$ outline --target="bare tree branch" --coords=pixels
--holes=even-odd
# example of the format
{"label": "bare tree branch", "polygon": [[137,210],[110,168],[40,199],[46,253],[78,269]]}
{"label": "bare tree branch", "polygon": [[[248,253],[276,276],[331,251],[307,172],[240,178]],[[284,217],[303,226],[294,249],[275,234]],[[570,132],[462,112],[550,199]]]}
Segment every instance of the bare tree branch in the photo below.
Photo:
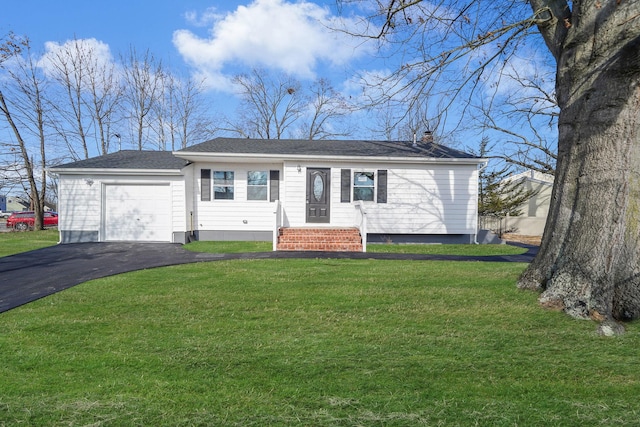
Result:
{"label": "bare tree branch", "polygon": [[[39,73],[29,47],[28,41],[25,41],[21,49],[8,48],[12,52],[13,66],[8,72],[11,83],[15,86],[14,97],[12,107],[18,107],[18,114],[14,114],[4,93],[0,90],[0,111],[16,139],[19,152],[22,159],[22,166],[29,184],[30,201],[35,214],[34,228],[39,229],[43,227],[44,204],[46,197],[47,178],[45,169],[47,165],[46,148],[46,110],[46,104],[44,92],[44,79]],[[35,149],[31,149],[21,129],[25,129],[35,137],[38,142]],[[37,156],[37,160],[33,159]]]}
{"label": "bare tree branch", "polygon": [[301,91],[301,86],[299,82],[291,77],[282,74],[272,78],[263,70],[254,69],[249,75],[238,75],[232,81],[238,88],[241,99],[240,118],[241,122],[231,127],[244,136],[266,139],[281,139],[295,122],[301,117],[304,106]]}

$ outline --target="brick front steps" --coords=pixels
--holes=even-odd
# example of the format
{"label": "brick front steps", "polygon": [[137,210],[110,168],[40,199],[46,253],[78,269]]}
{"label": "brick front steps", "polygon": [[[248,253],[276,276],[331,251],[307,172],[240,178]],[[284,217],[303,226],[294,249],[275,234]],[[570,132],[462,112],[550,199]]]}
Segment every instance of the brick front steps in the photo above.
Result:
{"label": "brick front steps", "polygon": [[277,250],[282,251],[334,251],[332,252],[348,251],[363,252],[362,241],[358,228],[280,228],[278,237]]}

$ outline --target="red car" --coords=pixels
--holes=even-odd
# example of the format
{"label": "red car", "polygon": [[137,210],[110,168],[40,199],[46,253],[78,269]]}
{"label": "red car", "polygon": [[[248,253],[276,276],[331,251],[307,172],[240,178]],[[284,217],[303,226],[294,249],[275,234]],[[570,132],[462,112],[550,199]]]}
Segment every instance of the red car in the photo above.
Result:
{"label": "red car", "polygon": [[[34,227],[35,219],[35,215],[33,211],[24,211],[22,212],[14,212],[7,218],[6,225],[7,228],[11,228],[23,231]],[[44,227],[58,226],[58,214],[54,212],[44,212]]]}

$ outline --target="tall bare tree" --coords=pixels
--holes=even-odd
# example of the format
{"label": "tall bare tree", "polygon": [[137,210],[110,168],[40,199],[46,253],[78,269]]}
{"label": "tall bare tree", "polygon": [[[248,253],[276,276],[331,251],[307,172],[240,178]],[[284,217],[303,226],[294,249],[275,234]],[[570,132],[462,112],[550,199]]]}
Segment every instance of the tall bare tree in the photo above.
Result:
{"label": "tall bare tree", "polygon": [[440,83],[453,102],[478,88],[482,77],[491,72],[498,72],[512,52],[533,36],[544,42],[555,63],[558,109],[558,156],[552,202],[540,251],[520,279],[519,287],[541,291],[540,300],[545,306],[560,309],[577,318],[589,318],[600,321],[600,333],[611,334],[624,330],[616,321],[640,318],[640,236],[637,229],[640,218],[640,180],[637,175],[640,165],[640,101],[638,94],[640,77],[640,2],[625,0],[588,0],[579,2],[563,0],[532,0],[525,2],[510,0],[473,0],[463,3],[445,0],[435,3],[412,0],[380,0],[373,2],[379,12],[370,18],[380,31],[369,36],[395,43],[403,38],[406,61],[399,70],[394,81],[417,94],[441,77]]}
{"label": "tall bare tree", "polygon": [[263,70],[253,69],[250,74],[237,75],[233,80],[238,89],[238,93],[241,98],[241,103],[238,120],[234,125],[232,130],[244,136],[266,139],[280,139],[286,137],[291,127],[303,114],[304,103],[300,83],[290,76],[282,74],[271,76]]}
{"label": "tall bare tree", "polygon": [[133,140],[139,151],[149,143],[148,135],[153,119],[153,111],[154,107],[162,96],[162,82],[163,70],[161,62],[155,59],[154,55],[147,49],[143,54],[139,54],[135,48],[131,47],[127,55],[122,58],[125,88],[124,95],[129,112],[127,118],[131,124]]}
{"label": "tall bare tree", "polygon": [[339,93],[334,89],[330,82],[326,79],[321,78],[314,82],[310,89],[309,104],[308,109],[310,112],[306,121],[301,128],[301,132],[304,138],[310,140],[326,139],[344,137],[351,134],[352,130],[346,120],[350,112],[354,112],[354,107]]}
{"label": "tall bare tree", "polygon": [[89,61],[85,64],[87,73],[86,95],[84,101],[92,116],[95,141],[100,154],[105,154],[109,152],[114,129],[122,119],[119,113],[123,103],[123,88],[114,62],[101,59],[92,52],[89,56]]}
{"label": "tall bare tree", "polygon": [[185,148],[191,143],[204,139],[210,132],[212,126],[208,106],[203,95],[203,81],[196,80],[192,78],[180,81],[175,94],[176,99],[177,109],[176,144],[172,145],[172,149],[180,149]]}
{"label": "tall bare tree", "polygon": [[[15,144],[9,141],[2,141],[0,144],[0,170],[1,174],[0,179],[0,184],[2,187],[3,194],[7,194],[6,188],[12,188],[19,184],[18,176],[19,164]],[[0,71],[4,62],[18,55],[26,46],[27,41],[19,37],[11,32],[0,36]],[[9,127],[13,121],[11,115],[7,118],[6,109],[1,110],[5,118]],[[2,88],[0,88],[0,96],[5,104]]]}
{"label": "tall bare tree", "polygon": [[159,78],[160,86],[160,94],[157,99],[152,108],[152,116],[150,128],[156,139],[157,148],[160,150],[167,150],[168,144],[175,145],[175,119],[176,113],[175,96],[176,84],[174,76],[167,71]]}
{"label": "tall bare tree", "polygon": [[29,184],[30,203],[35,213],[34,228],[42,229],[46,196],[47,178],[45,169],[47,165],[46,146],[46,129],[47,103],[45,97],[45,79],[33,58],[28,40],[19,40],[15,39],[3,42],[2,55],[5,60],[11,59],[11,65],[6,67],[6,61],[0,61],[0,67],[7,72],[9,91],[0,91],[0,112],[10,128],[16,140],[15,147],[21,158],[22,162],[21,169],[17,171],[25,174],[24,178]]}
{"label": "tall bare tree", "polygon": [[211,126],[207,114],[206,105],[203,95],[203,83],[191,77],[183,80],[166,69],[162,77],[162,94],[154,108],[156,121],[153,127],[158,140],[159,149],[169,149],[173,150],[186,148],[190,141],[196,141],[205,137]]}
{"label": "tall bare tree", "polygon": [[[70,43],[66,43],[48,57],[49,71],[63,94],[59,102],[52,103],[60,120],[53,121],[59,135],[66,143],[74,159],[89,157],[88,137],[91,130],[91,122],[90,117],[87,113],[83,100],[83,94],[86,83],[87,76],[85,64],[89,62],[89,53],[79,40],[75,39]],[[81,153],[75,153],[79,149]]]}
{"label": "tall bare tree", "polygon": [[67,154],[57,151],[61,158],[70,157],[74,159],[87,158],[95,153],[94,148],[101,154],[107,154],[111,127],[115,119],[115,107],[119,99],[120,89],[114,70],[115,66],[111,59],[102,57],[105,52],[96,52],[97,41],[73,39],[59,46],[52,43],[47,52],[37,60],[38,66],[44,70],[51,90],[49,96],[52,116],[50,122],[56,130],[57,139],[65,142]]}
{"label": "tall bare tree", "polygon": [[52,122],[56,129],[59,137],[65,142],[72,159],[88,158],[96,152],[103,154],[108,154],[111,131],[119,119],[116,109],[121,103],[122,88],[107,46],[93,39],[73,39],[61,45],[51,43],[47,53],[40,59],[40,63],[54,83],[54,87],[59,95],[52,104],[57,116]]}
{"label": "tall bare tree", "polygon": [[437,106],[429,105],[429,101],[426,97],[415,102],[407,108],[399,108],[392,100],[374,106],[369,109],[376,118],[372,132],[376,138],[384,138],[388,140],[396,140],[411,141],[415,139],[419,141],[427,140],[441,144],[449,145],[453,143],[450,136],[451,135],[441,134],[439,124],[441,119],[441,115],[438,111]]}

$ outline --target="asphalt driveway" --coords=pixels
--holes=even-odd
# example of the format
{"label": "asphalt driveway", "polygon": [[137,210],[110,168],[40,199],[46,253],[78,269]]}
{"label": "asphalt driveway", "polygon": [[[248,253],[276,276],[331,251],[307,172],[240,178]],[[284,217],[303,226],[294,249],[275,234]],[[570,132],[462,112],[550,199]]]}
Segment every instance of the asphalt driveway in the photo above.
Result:
{"label": "asphalt driveway", "polygon": [[83,243],[58,245],[28,252],[0,258],[0,313],[85,282],[91,280],[131,271],[173,265],[209,261],[233,259],[304,258],[373,259],[402,260],[451,260],[505,262],[530,262],[538,249],[533,246],[520,245],[527,247],[529,251],[522,255],[477,257],[468,257],[437,255],[391,254],[340,252],[273,252],[238,254],[218,254],[198,253],[187,251],[180,244],[162,243]]}

